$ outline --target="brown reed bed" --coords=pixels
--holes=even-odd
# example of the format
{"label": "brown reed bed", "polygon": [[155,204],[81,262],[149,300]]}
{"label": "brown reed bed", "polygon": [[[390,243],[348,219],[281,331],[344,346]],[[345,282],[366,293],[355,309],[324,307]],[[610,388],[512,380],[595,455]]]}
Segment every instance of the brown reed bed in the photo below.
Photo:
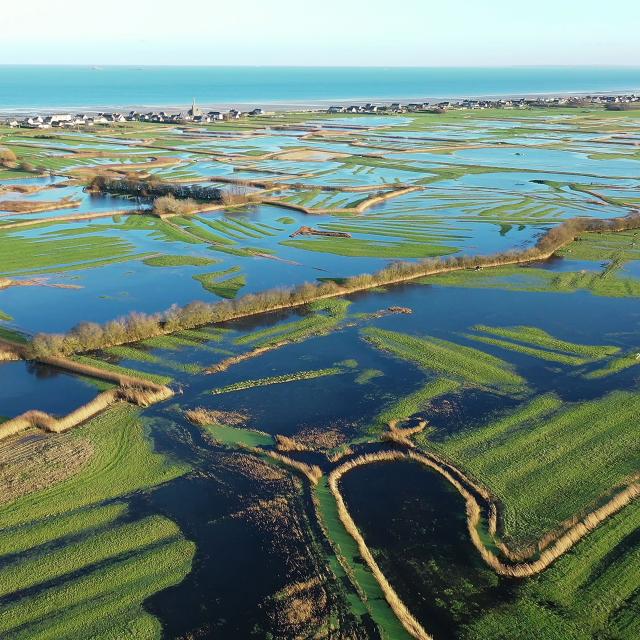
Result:
{"label": "brown reed bed", "polygon": [[267,456],[297,471],[305,476],[310,481],[312,485],[316,486],[323,474],[321,469],[316,465],[310,465],[294,459],[272,450],[256,449],[255,451]]}
{"label": "brown reed bed", "polygon": [[69,208],[75,208],[81,205],[82,200],[63,199],[58,201],[13,200],[0,201],[0,210],[10,212],[13,214],[22,214],[43,212]]}
{"label": "brown reed bed", "polygon": [[424,420],[419,421],[417,425],[413,427],[398,427],[400,420],[393,420],[388,423],[388,431],[382,434],[381,439],[385,441],[393,442],[399,445],[413,449],[416,445],[410,439],[412,436],[422,432],[427,427],[427,422]]}
{"label": "brown reed bed", "polygon": [[299,442],[295,439],[291,437],[283,435],[277,434],[275,435],[276,445],[276,449],[280,452],[291,452],[296,451],[300,452],[309,451],[309,447]]}
{"label": "brown reed bed", "polygon": [[0,424],[0,440],[16,434],[30,428],[35,428],[46,432],[59,433],[66,431],[83,423],[100,413],[115,403],[123,401],[145,407],[173,396],[173,391],[167,387],[155,384],[154,387],[122,384],[122,386],[102,392],[86,404],[82,405],[66,415],[59,418],[38,410],[31,410]]}
{"label": "brown reed bed", "polygon": [[203,370],[203,373],[208,374],[212,374],[225,371],[232,366],[249,359],[263,355],[265,353],[289,344],[289,341],[285,340],[270,344],[265,346],[257,347],[249,351],[242,354],[226,358],[214,365]]}
{"label": "brown reed bed", "polygon": [[4,442],[0,442],[0,505],[8,504],[21,497],[54,485],[77,473],[94,455],[94,445],[86,438],[51,437],[28,431],[23,436]]}
{"label": "brown reed bed", "polygon": [[238,427],[245,426],[249,419],[249,415],[241,412],[233,411],[225,411],[215,410],[199,407],[197,408],[188,410],[184,412],[188,420],[193,424],[199,426],[203,426],[213,424],[221,424]]}

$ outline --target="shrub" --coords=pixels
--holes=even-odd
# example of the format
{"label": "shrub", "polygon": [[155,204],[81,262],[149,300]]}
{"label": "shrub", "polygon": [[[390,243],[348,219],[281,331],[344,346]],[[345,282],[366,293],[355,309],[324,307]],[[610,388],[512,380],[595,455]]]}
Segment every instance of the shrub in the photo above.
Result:
{"label": "shrub", "polygon": [[197,203],[191,199],[179,200],[170,194],[155,199],[153,205],[155,214],[160,216],[165,215],[185,215],[193,213],[198,207]]}
{"label": "shrub", "polygon": [[1,147],[0,150],[0,164],[5,166],[9,165],[13,166],[17,162],[17,158],[15,154],[12,150],[7,148]]}

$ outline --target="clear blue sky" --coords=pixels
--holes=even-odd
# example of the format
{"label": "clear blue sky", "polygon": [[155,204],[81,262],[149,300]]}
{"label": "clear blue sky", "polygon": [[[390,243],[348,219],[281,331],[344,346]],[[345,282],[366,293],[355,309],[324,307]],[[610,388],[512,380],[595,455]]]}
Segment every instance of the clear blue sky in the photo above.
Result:
{"label": "clear blue sky", "polygon": [[540,0],[525,2],[514,0],[261,0],[108,0],[101,2],[52,2],[48,0],[28,0],[23,3],[12,2],[2,7],[0,46],[0,63],[278,65],[488,66],[565,64],[640,65],[640,0]]}

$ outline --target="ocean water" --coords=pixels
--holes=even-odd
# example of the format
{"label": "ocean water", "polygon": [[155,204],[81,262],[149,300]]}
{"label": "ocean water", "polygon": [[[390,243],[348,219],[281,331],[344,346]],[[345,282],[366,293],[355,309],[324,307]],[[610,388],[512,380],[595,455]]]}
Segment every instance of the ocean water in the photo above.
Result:
{"label": "ocean water", "polygon": [[194,97],[202,106],[255,105],[310,106],[332,101],[389,100],[602,92],[640,91],[640,67],[533,67],[475,68],[275,67],[242,67],[168,66],[146,67],[124,66],[41,66],[1,65],[0,70],[0,111],[56,108],[141,107],[185,107]]}

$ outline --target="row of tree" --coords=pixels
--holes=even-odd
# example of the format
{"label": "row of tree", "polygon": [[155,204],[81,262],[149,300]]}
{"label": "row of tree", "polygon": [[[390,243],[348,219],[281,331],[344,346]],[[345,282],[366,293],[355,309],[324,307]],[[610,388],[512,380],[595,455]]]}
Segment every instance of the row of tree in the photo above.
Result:
{"label": "row of tree", "polygon": [[175,305],[163,312],[151,315],[135,312],[102,325],[84,321],[66,334],[37,334],[29,345],[34,358],[56,355],[69,355],[134,342],[199,326],[305,304],[323,298],[347,294],[357,291],[429,275],[464,269],[512,264],[546,258],[583,232],[616,231],[640,228],[640,213],[636,212],[626,217],[607,220],[599,220],[580,218],[569,220],[549,230],[539,238],[535,246],[527,249],[486,256],[465,256],[429,259],[417,262],[395,262],[378,272],[351,277],[338,284],[332,281],[313,284],[307,283],[291,288],[279,288],[230,300],[208,303],[197,301],[182,307]]}

